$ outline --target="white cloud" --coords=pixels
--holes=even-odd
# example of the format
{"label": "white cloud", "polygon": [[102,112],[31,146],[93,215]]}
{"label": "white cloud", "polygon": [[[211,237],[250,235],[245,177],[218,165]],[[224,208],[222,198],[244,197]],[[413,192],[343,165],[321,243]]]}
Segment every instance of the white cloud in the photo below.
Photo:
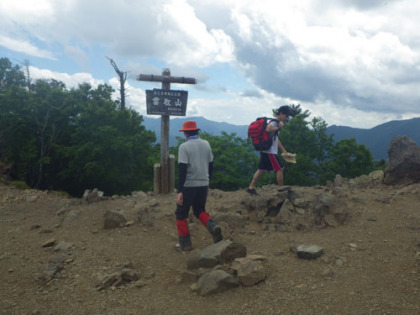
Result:
{"label": "white cloud", "polygon": [[[316,115],[323,117],[329,124],[368,125],[386,119],[419,116],[420,82],[420,37],[419,28],[420,2],[413,0],[373,1],[351,0],[312,0],[288,1],[254,0],[63,0],[0,0],[0,45],[11,50],[46,59],[69,57],[79,65],[78,74],[49,73],[70,86],[81,80],[95,83],[102,82],[86,72],[93,68],[91,58],[97,50],[104,56],[128,60],[123,68],[129,71],[130,78],[139,73],[160,73],[161,67],[170,67],[172,74],[199,78],[199,84],[195,87],[199,96],[190,100],[190,114],[202,114],[209,118],[247,122],[257,115],[268,115],[277,104],[286,100],[304,105]],[[219,64],[228,64],[246,78],[242,92],[232,92],[235,82],[214,83],[223,76],[222,70],[204,73],[201,69]],[[130,86],[128,102],[142,113],[145,109],[144,91]],[[41,76],[47,76],[46,70],[38,70]],[[57,52],[57,47],[64,47],[64,53]],[[211,100],[204,98],[206,90]],[[237,118],[238,110],[243,114]]]}
{"label": "white cloud", "polygon": [[52,79],[63,82],[69,89],[73,88],[77,88],[79,84],[85,83],[89,83],[92,87],[96,88],[100,84],[104,84],[104,81],[93,78],[91,74],[87,73],[76,73],[72,75],[65,73],[54,72],[46,69],[41,69],[31,66],[29,68],[31,78],[34,80],[42,79],[47,80]]}
{"label": "white cloud", "polygon": [[24,53],[31,56],[37,57],[54,60],[56,59],[51,52],[44,50],[40,49],[32,44],[26,41],[22,41],[14,39],[4,36],[0,34],[0,46],[6,47],[7,48],[13,51],[20,52]]}

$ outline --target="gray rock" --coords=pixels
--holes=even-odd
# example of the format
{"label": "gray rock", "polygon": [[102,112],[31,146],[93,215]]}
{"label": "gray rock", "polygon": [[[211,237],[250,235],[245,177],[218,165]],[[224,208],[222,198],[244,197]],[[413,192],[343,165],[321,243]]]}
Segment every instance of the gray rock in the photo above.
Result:
{"label": "gray rock", "polygon": [[209,294],[222,292],[230,288],[233,288],[239,286],[238,280],[224,270],[213,270],[209,272],[202,275],[198,280],[196,284],[196,287],[200,295],[204,296]]}
{"label": "gray rock", "polygon": [[[315,210],[314,213],[315,217],[314,220],[316,224],[330,226],[334,220],[338,224],[344,224],[349,214],[349,209],[345,201],[329,193],[327,193],[318,195],[314,206]],[[327,220],[324,219],[327,217]]]}
{"label": "gray rock", "polygon": [[98,282],[97,282],[96,286],[98,290],[103,290],[112,287],[117,287],[131,282],[135,282],[139,280],[140,279],[140,275],[136,270],[129,268],[123,268],[122,270],[115,272],[111,274],[104,275],[100,275],[98,278]]}
{"label": "gray rock", "polygon": [[132,192],[132,194],[131,194],[134,198],[139,199],[147,199],[147,197],[148,197],[146,193],[142,191],[134,191],[136,192]]}
{"label": "gray rock", "polygon": [[345,181],[341,175],[340,174],[336,174],[333,185],[336,187],[342,186],[343,185]]}
{"label": "gray rock", "polygon": [[104,228],[106,229],[110,229],[119,227],[124,226],[127,221],[126,217],[122,212],[114,210],[106,210],[104,214]]}
{"label": "gray rock", "polygon": [[75,224],[80,221],[81,213],[80,211],[76,210],[70,210],[70,211],[66,213],[63,219],[62,224],[65,226],[69,226]]}
{"label": "gray rock", "polygon": [[388,152],[388,165],[385,171],[384,179],[384,183],[388,185],[400,185],[409,184],[417,182],[420,182],[420,148],[413,139],[406,136],[400,136],[392,139]]}
{"label": "gray rock", "polygon": [[152,210],[150,207],[146,206],[142,206],[142,207],[136,209],[136,215],[137,221],[141,223],[144,226],[153,226],[154,222],[154,219],[152,214]]}
{"label": "gray rock", "polygon": [[207,247],[202,250],[194,250],[190,255],[187,262],[187,269],[212,268],[216,266],[221,263],[229,262],[236,258],[246,256],[246,247],[241,244],[230,241],[222,241],[211,245]]}
{"label": "gray rock", "polygon": [[297,255],[299,258],[306,259],[314,259],[319,257],[323,255],[324,253],[324,249],[316,245],[301,245],[296,248]]}
{"label": "gray rock", "polygon": [[52,239],[49,239],[43,242],[44,243],[40,246],[45,247],[51,247],[55,245],[57,241],[55,238],[50,238]]}
{"label": "gray rock", "polygon": [[69,242],[61,241],[55,246],[54,251],[64,251],[68,250],[74,246],[74,244]]}
{"label": "gray rock", "polygon": [[89,203],[96,202],[106,199],[104,196],[104,192],[100,191],[96,188],[95,188],[91,191],[86,189],[82,198],[84,200]]}
{"label": "gray rock", "polygon": [[265,280],[267,275],[265,270],[261,261],[251,259],[246,257],[244,258],[238,258],[234,260],[232,264],[232,268],[237,272],[237,277],[244,286],[251,286]]}

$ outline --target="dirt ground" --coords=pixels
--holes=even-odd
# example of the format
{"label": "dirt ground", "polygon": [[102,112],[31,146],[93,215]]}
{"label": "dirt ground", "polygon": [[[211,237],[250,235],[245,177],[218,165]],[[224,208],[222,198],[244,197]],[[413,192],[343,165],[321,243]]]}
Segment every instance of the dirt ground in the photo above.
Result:
{"label": "dirt ground", "polygon": [[[89,204],[79,199],[72,199],[57,193],[15,189],[0,182],[0,314],[268,314],[420,314],[420,184],[398,187],[381,186],[351,190],[347,201],[351,216],[343,226],[284,232],[274,230],[251,220],[231,232],[231,239],[246,246],[249,254],[260,254],[266,258],[263,263],[268,275],[265,281],[250,287],[243,286],[207,296],[201,296],[191,290],[191,284],[180,281],[180,275],[185,270],[189,253],[175,251],[174,246],[177,240],[174,213],[176,194],[141,197],[121,196]],[[98,278],[122,268],[129,265],[140,273],[140,281],[103,290],[97,290]],[[221,204],[246,214],[240,201],[250,196],[242,190],[234,192],[209,193],[207,210],[216,214]],[[124,228],[104,229],[103,213],[106,209],[128,211],[130,222]],[[302,244],[314,244],[324,248],[324,256],[312,260],[299,259],[290,248]],[[211,244],[211,238],[198,221],[190,223],[194,248],[203,248]],[[153,209],[148,222],[138,222],[130,211],[144,205]],[[55,257],[61,257],[65,266],[50,279],[45,278],[46,269]],[[63,242],[69,246],[59,249],[55,246]],[[320,190],[325,189],[305,187],[299,190]],[[49,239],[55,245],[47,247]]]}

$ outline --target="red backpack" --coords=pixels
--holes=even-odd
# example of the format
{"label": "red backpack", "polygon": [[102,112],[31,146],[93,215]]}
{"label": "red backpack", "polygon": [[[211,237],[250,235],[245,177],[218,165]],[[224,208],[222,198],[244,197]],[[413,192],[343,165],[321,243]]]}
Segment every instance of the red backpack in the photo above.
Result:
{"label": "red backpack", "polygon": [[266,130],[268,124],[272,121],[278,121],[275,119],[270,119],[266,117],[259,117],[249,125],[248,130],[248,138],[251,138],[255,149],[258,151],[263,151],[268,150],[271,146],[273,142],[274,135],[278,132],[269,134]]}

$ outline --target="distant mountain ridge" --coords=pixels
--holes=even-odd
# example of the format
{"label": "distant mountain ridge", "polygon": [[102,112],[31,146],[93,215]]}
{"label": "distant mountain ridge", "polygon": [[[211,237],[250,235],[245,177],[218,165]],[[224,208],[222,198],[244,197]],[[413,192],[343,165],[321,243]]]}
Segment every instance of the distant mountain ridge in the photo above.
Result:
{"label": "distant mountain ridge", "polygon": [[[388,122],[369,129],[364,129],[332,125],[327,128],[327,135],[334,134],[333,138],[336,142],[345,138],[355,138],[358,144],[364,144],[369,148],[373,155],[374,159],[388,159],[387,152],[391,141],[393,137],[404,135],[408,136],[414,140],[420,146],[420,118],[413,118],[413,119],[393,121]],[[174,118],[170,120],[170,134],[169,145],[174,147],[177,143],[176,137],[183,137],[182,133],[178,131],[186,120],[195,120],[198,126],[203,132],[207,132],[217,136],[223,131],[229,134],[234,132],[238,137],[247,138],[248,125],[235,125],[223,122],[216,122],[208,120],[202,117],[189,117],[187,118]],[[150,118],[143,116],[146,129],[154,131],[157,137],[157,142],[160,142],[160,133],[161,123],[160,118]]]}
{"label": "distant mountain ridge", "polygon": [[[202,117],[190,117],[186,118],[176,118],[170,119],[169,128],[169,145],[174,147],[177,143],[176,137],[183,137],[183,133],[179,132],[179,129],[181,129],[184,122],[188,120],[193,120],[197,122],[197,126],[202,132],[206,132],[217,136],[221,135],[223,131],[229,134],[232,133],[236,133],[238,137],[243,138],[247,138],[247,134],[248,126],[244,125],[235,125],[223,122],[216,122],[208,120]],[[161,124],[160,118],[155,119],[143,116],[146,129],[156,132],[157,142],[160,142]]]}
{"label": "distant mountain ridge", "polygon": [[365,144],[371,151],[375,159],[388,159],[387,152],[392,138],[399,136],[405,135],[411,138],[420,146],[420,118],[413,118],[413,119],[393,121],[388,122],[369,129],[361,129],[334,125],[327,128],[327,134],[334,134],[334,140],[338,141],[345,138],[355,138],[358,144]]}

